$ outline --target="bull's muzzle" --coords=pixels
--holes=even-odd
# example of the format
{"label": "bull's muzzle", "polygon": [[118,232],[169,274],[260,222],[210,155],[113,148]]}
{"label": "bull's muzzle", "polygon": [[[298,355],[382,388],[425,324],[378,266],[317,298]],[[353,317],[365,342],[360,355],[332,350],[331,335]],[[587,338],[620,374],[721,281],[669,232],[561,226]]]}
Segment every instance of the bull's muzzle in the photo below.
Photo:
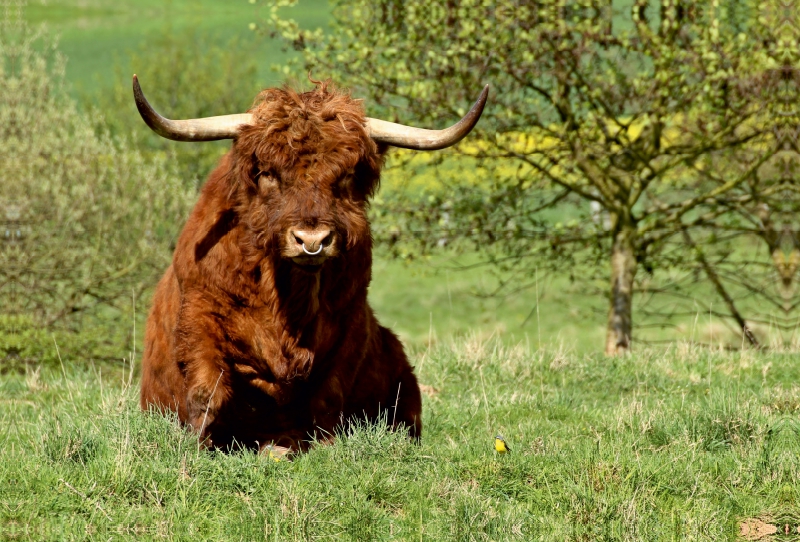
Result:
{"label": "bull's muzzle", "polygon": [[305,266],[320,266],[326,259],[335,255],[336,249],[335,235],[333,231],[329,229],[315,229],[313,230],[292,230],[288,232],[285,255],[292,259],[295,263]]}

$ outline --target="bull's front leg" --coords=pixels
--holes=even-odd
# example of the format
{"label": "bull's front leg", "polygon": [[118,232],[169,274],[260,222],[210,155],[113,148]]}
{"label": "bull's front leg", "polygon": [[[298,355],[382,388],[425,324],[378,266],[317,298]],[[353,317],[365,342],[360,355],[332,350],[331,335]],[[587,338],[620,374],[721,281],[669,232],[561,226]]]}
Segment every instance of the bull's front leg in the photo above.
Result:
{"label": "bull's front leg", "polygon": [[213,447],[221,443],[215,442],[213,431],[223,406],[231,396],[231,377],[230,370],[224,362],[224,357],[218,346],[224,343],[216,336],[222,332],[211,318],[205,318],[195,315],[191,318],[181,318],[177,326],[176,359],[184,374],[186,409],[186,419],[180,420],[198,433],[199,440],[204,446]]}
{"label": "bull's front leg", "polygon": [[219,417],[220,411],[229,394],[229,385],[227,381],[225,369],[214,369],[207,371],[196,371],[192,377],[187,379],[187,408],[188,414],[187,425],[197,432],[199,439],[203,445],[211,448],[218,444],[214,439],[213,430]]}
{"label": "bull's front leg", "polygon": [[309,409],[312,423],[311,432],[316,440],[325,443],[331,443],[337,430],[343,427],[347,413],[347,398],[352,393],[355,382],[364,363],[368,346],[366,336],[351,336],[349,341],[345,341],[335,352],[328,353],[331,358],[330,369],[324,373],[310,402]]}
{"label": "bull's front leg", "polygon": [[324,443],[332,443],[337,427],[342,424],[345,407],[345,390],[349,390],[352,385],[352,378],[343,371],[338,368],[329,374],[327,378],[313,398],[310,405],[311,423],[310,433],[317,440]]}

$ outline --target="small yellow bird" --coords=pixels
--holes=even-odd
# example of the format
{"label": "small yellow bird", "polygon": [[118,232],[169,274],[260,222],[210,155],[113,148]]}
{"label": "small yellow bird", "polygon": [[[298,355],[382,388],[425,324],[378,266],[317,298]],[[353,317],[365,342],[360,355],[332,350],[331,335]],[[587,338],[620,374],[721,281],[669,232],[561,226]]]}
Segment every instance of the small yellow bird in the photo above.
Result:
{"label": "small yellow bird", "polygon": [[262,451],[266,451],[268,457],[272,459],[273,461],[278,462],[284,461],[291,462],[290,454],[290,450],[285,447],[269,444],[264,447]]}
{"label": "small yellow bird", "polygon": [[507,444],[503,436],[498,434],[495,438],[495,448],[498,453],[503,454],[511,451],[510,447]]}

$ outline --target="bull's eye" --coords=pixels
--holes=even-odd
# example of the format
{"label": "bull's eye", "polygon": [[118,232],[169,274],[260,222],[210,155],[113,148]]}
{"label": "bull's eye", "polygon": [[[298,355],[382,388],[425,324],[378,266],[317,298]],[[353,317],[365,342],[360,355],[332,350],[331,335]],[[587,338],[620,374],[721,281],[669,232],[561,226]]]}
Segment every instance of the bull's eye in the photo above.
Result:
{"label": "bull's eye", "polygon": [[259,191],[262,195],[266,195],[273,190],[278,188],[279,183],[276,177],[270,173],[264,172],[260,172],[258,179],[258,183]]}

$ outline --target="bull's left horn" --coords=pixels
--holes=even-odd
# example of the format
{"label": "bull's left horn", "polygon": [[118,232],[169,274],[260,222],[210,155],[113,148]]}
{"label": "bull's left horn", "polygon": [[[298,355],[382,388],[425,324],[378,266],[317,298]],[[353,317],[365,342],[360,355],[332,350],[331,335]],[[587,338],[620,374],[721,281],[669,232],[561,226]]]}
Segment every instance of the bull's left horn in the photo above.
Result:
{"label": "bull's left horn", "polygon": [[474,127],[480,118],[487,100],[490,85],[486,84],[478,99],[467,114],[458,122],[448,128],[440,130],[431,130],[416,128],[372,118],[367,118],[367,126],[371,137],[376,141],[385,143],[392,146],[418,150],[438,150],[454,145],[466,136]]}
{"label": "bull's left horn", "polygon": [[208,141],[235,138],[241,126],[252,123],[252,114],[236,114],[195,119],[177,120],[166,119],[153,109],[143,94],[136,75],[133,75],[133,91],[137,108],[145,123],[155,132],[165,138],[177,141]]}

